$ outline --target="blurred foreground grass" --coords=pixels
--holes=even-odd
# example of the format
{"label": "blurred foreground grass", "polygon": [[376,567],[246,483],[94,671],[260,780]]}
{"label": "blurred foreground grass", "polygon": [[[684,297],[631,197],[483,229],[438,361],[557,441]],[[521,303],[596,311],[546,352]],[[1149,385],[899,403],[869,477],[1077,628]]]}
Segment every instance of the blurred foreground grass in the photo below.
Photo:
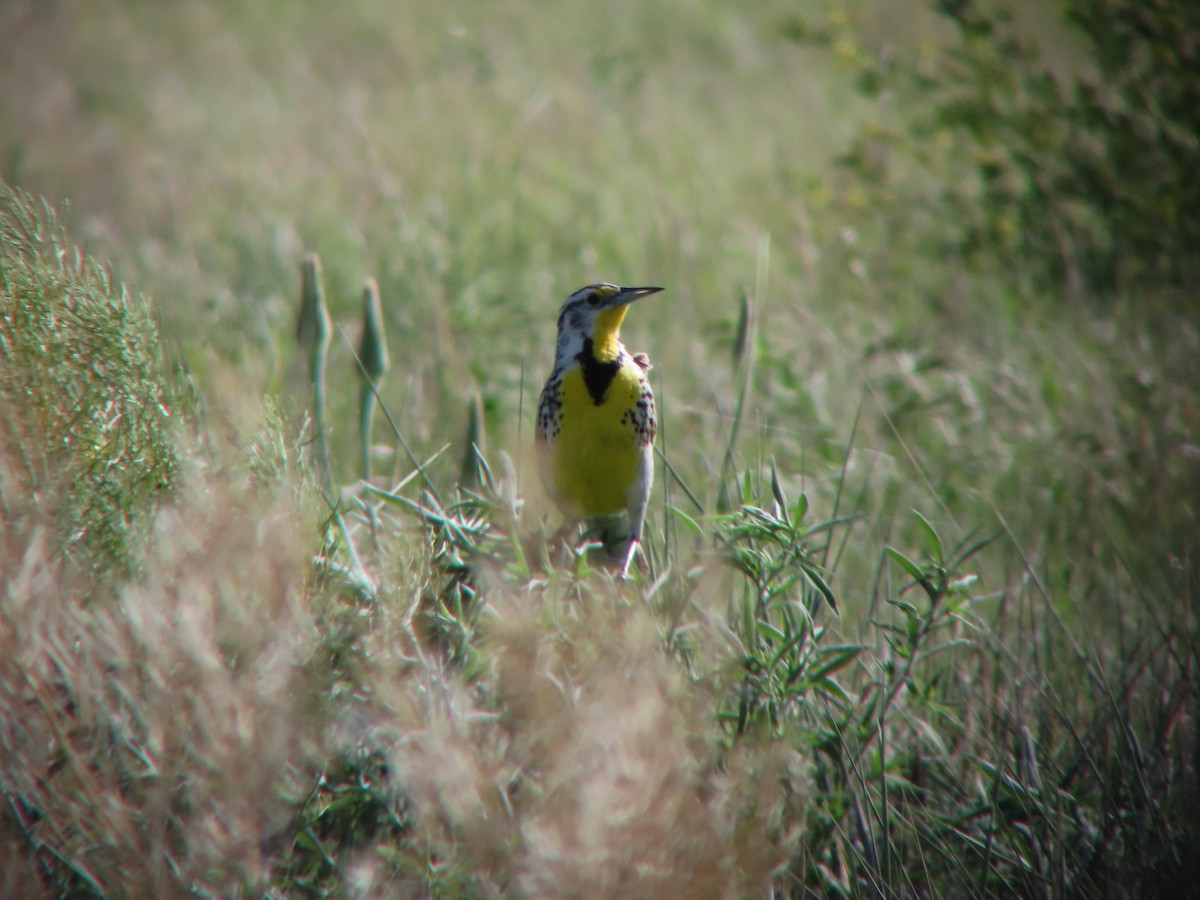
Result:
{"label": "blurred foreground grass", "polygon": [[[1183,3],[1141,16],[1122,3],[1100,21],[1074,3],[1037,50],[1028,41],[1046,13],[1020,7],[1014,23],[969,3],[854,8],[678,2],[583,9],[462,3],[427,8],[362,0],[341,10],[305,4],[12,3],[0,11],[0,176],[15,186],[70,200],[72,236],[154,299],[166,360],[147,306],[67,242],[54,214],[26,195],[4,191],[0,337],[0,554],[1,889],[9,895],[567,895],[626,896],[1171,893],[1196,879],[1196,497],[1200,495],[1200,344],[1189,236],[1199,216],[1183,162],[1197,141],[1193,81],[1177,63],[1195,14]],[[664,419],[661,446],[679,480],[659,473],[645,576],[624,590],[552,536],[527,450],[529,409],[550,360],[555,310],[565,293],[597,277],[664,283],[670,292],[630,318],[626,343],[650,352]],[[308,391],[291,339],[302,256],[320,253],[331,316],[327,406],[336,486],[360,474],[353,353],[363,278],[377,277],[393,371],[380,382],[384,477],[323,503],[293,409]],[[487,450],[465,481],[463,433]]]}

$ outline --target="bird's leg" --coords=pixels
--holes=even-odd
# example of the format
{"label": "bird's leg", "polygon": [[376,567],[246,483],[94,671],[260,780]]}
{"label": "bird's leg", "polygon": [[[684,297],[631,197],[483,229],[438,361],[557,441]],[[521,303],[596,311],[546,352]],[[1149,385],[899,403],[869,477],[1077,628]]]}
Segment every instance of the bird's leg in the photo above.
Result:
{"label": "bird's leg", "polygon": [[647,467],[642,487],[638,490],[634,500],[629,510],[629,521],[630,531],[620,572],[620,578],[625,580],[629,577],[628,572],[641,541],[649,492],[649,471]]}
{"label": "bird's leg", "polygon": [[628,580],[629,576],[628,572],[636,552],[640,543],[640,539],[631,536],[628,541],[623,563],[619,575],[620,580]]}

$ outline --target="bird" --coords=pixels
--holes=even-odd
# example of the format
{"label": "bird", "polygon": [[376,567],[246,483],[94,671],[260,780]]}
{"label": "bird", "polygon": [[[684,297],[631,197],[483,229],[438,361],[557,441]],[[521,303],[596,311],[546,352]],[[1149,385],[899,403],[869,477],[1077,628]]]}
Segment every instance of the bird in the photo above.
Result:
{"label": "bird", "polygon": [[619,339],[620,328],[632,303],[661,291],[662,287],[623,287],[609,283],[595,283],[575,291],[563,302],[558,317],[555,362],[539,398],[535,431],[541,474],[549,495],[569,519],[602,519],[605,523],[605,548],[620,564],[620,577],[625,580],[641,539],[653,477],[653,446],[657,430],[655,403],[647,373],[651,367],[647,354],[628,352]]}

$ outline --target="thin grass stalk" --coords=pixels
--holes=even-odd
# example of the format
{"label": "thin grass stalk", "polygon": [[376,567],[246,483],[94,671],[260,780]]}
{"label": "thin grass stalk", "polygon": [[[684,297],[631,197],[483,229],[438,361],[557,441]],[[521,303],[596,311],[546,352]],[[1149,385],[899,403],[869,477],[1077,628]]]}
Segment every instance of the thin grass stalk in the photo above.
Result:
{"label": "thin grass stalk", "polygon": [[309,253],[303,261],[301,268],[301,307],[296,334],[298,346],[307,349],[310,365],[310,381],[313,392],[314,437],[319,475],[323,488],[331,494],[333,486],[325,409],[326,405],[326,366],[332,327],[324,296],[321,262],[317,254]]}
{"label": "thin grass stalk", "polygon": [[739,316],[738,332],[735,344],[734,370],[735,374],[735,402],[718,482],[719,488],[717,511],[722,514],[732,509],[728,483],[729,476],[734,464],[734,454],[740,425],[743,415],[753,368],[753,340],[751,334],[754,328],[754,313],[752,297],[746,295],[743,299]]}
{"label": "thin grass stalk", "polygon": [[374,417],[374,402],[375,392],[373,386],[368,383],[364,383],[359,386],[359,421],[361,445],[360,472],[363,480],[370,481],[372,476],[371,451],[371,435]]}
{"label": "thin grass stalk", "polygon": [[360,379],[359,398],[359,415],[362,452],[361,463],[362,479],[369,481],[372,475],[371,458],[371,438],[378,385],[390,365],[382,316],[378,285],[374,278],[368,278],[365,284],[362,297],[362,331],[356,364],[356,371]]}
{"label": "thin grass stalk", "polygon": [[468,406],[468,415],[466,432],[464,442],[464,452],[460,467],[459,483],[462,488],[470,490],[480,485],[481,467],[480,458],[486,453],[483,420],[483,404],[481,394],[476,390]]}
{"label": "thin grass stalk", "polygon": [[[728,512],[732,507],[728,484],[729,475],[734,465],[734,456],[737,439],[750,387],[753,381],[755,358],[756,324],[753,296],[747,295],[742,300],[734,346],[734,363],[736,397],[720,475],[717,509],[720,513]],[[765,234],[760,239],[754,296],[761,298],[765,294],[769,264],[770,242],[769,235]]]}

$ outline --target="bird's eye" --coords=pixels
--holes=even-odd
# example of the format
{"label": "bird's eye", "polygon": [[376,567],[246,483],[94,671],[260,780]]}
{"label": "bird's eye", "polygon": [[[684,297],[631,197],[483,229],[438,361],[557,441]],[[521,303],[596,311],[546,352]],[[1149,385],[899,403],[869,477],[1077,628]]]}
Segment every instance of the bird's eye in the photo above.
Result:
{"label": "bird's eye", "polygon": [[588,296],[587,300],[588,306],[595,307],[599,305],[601,299],[598,294],[594,293]]}

